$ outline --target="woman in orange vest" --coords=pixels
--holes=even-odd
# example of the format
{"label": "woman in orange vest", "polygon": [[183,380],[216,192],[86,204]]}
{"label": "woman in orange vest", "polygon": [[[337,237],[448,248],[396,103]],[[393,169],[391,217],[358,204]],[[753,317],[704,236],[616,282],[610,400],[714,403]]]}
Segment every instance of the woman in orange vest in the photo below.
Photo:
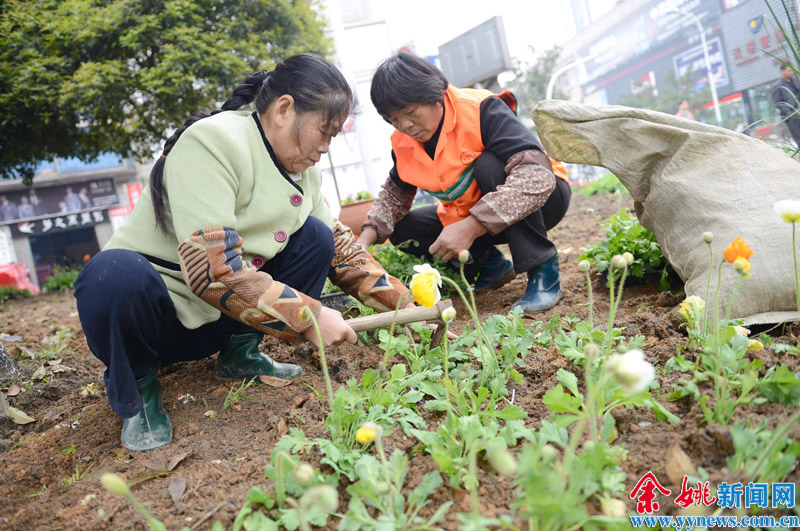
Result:
{"label": "woman in orange vest", "polygon": [[[430,259],[432,254],[446,261],[454,260],[461,249],[468,249],[475,260],[464,268],[469,281],[477,276],[475,292],[497,288],[509,282],[519,273],[528,273],[528,287],[516,304],[529,314],[552,308],[561,297],[557,250],[546,234],[564,217],[569,205],[571,192],[564,166],[548,158],[532,134],[516,117],[516,101],[511,93],[493,94],[487,90],[461,89],[450,86],[444,74],[429,61],[407,53],[401,53],[388,59],[378,67],[372,81],[371,98],[377,110],[396,130],[391,137],[394,165],[363,226],[358,242],[366,246],[388,238],[395,245],[414,239],[421,245],[408,247],[406,251]],[[409,210],[419,188],[439,199],[440,205]],[[494,245],[502,243],[509,244],[513,262],[505,257]]]}

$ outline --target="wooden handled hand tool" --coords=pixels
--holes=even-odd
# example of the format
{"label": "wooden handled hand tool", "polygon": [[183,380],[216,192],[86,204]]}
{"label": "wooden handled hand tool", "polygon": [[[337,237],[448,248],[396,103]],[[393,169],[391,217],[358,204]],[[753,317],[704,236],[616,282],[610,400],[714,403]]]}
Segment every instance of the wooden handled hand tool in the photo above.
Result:
{"label": "wooden handled hand tool", "polygon": [[397,326],[422,321],[441,321],[441,314],[443,310],[452,306],[451,300],[443,300],[438,303],[432,308],[419,307],[403,309],[396,312],[396,322],[394,311],[385,312],[373,315],[349,319],[345,321],[355,332],[391,327],[393,320]]}

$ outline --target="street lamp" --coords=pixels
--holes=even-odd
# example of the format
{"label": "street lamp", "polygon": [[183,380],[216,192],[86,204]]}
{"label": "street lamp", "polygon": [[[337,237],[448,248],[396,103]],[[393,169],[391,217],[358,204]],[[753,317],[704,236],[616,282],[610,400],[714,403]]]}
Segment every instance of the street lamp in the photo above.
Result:
{"label": "street lamp", "polygon": [[703,51],[707,74],[708,81],[710,86],[717,124],[721,126],[722,121],[718,98],[710,60],[708,50],[708,46],[706,41],[704,28],[699,18],[692,13],[678,9],[672,9],[667,13],[674,13],[688,17],[696,25],[699,32]]}
{"label": "street lamp", "polygon": [[552,99],[552,95],[557,77],[566,71],[582,64],[594,58],[599,54],[596,52],[567,64],[555,70],[551,76],[546,91],[546,100]]}

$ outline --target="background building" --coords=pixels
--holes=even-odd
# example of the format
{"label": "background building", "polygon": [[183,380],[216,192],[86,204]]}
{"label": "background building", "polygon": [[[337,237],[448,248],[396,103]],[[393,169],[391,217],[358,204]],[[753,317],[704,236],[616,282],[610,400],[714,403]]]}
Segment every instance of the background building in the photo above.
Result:
{"label": "background building", "polygon": [[[694,109],[699,120],[741,131],[764,133],[770,123],[769,89],[778,77],[779,61],[769,54],[786,58],[781,42],[781,34],[764,0],[623,0],[586,24],[589,2],[572,0],[573,15],[578,33],[563,46],[559,64],[564,65],[574,61],[584,62],[569,71],[560,79],[572,99],[589,103],[612,104],[624,103],[626,98],[647,93],[656,97],[668,87],[676,94],[685,91],[673,103],[676,111],[680,98],[705,94],[705,98]],[[713,79],[717,93],[722,123],[716,124],[712,98],[708,95],[709,79]],[[707,71],[698,23],[702,25],[711,67],[711,76]],[[784,24],[788,21],[780,0],[768,0]],[[786,0],[790,10],[797,22],[797,0]]]}
{"label": "background building", "polygon": [[33,187],[24,186],[21,180],[0,180],[0,265],[23,262],[31,273],[32,281],[39,286],[51,275],[56,266],[81,266],[87,258],[97,253],[110,238],[115,228],[126,220],[142,191],[140,177],[148,173],[149,169],[109,153],[92,163],[84,163],[74,159],[59,159],[42,163],[37,170]]}

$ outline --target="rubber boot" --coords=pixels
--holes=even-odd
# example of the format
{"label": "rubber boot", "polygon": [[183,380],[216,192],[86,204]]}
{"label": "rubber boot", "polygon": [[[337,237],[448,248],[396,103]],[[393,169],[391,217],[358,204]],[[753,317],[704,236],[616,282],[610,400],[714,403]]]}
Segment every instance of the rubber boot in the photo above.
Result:
{"label": "rubber boot", "polygon": [[276,362],[258,348],[264,335],[257,333],[231,335],[226,337],[215,364],[214,373],[217,378],[232,380],[239,380],[263,375],[281,378],[298,378],[303,372],[302,368],[298,365]]}
{"label": "rubber boot", "polygon": [[515,278],[516,274],[513,267],[513,262],[504,256],[496,247],[492,247],[488,252],[488,257],[481,268],[473,289],[474,293],[498,288],[506,284]]}
{"label": "rubber boot", "polygon": [[557,304],[561,297],[562,292],[559,277],[559,264],[557,254],[546,263],[533,270],[528,272],[528,285],[525,293],[522,298],[515,303],[512,308],[522,307],[525,313],[536,313],[544,311],[551,308]]}
{"label": "rubber boot", "polygon": [[142,451],[154,449],[169,443],[172,437],[172,427],[171,422],[163,406],[162,389],[157,377],[160,364],[157,363],[146,375],[136,380],[136,384],[143,401],[142,409],[134,417],[123,419],[123,425],[121,437],[121,441],[124,447],[132,451]]}

